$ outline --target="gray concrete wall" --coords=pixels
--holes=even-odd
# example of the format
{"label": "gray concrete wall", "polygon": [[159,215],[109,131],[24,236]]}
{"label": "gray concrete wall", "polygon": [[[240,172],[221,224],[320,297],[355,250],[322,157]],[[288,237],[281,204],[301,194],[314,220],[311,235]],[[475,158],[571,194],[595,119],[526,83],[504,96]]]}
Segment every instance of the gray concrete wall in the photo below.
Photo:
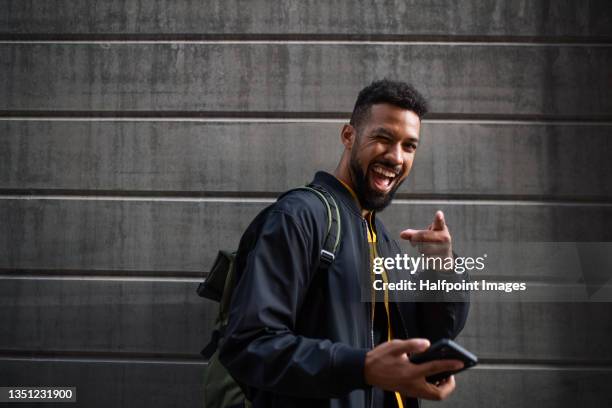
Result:
{"label": "gray concrete wall", "polygon": [[[426,225],[437,208],[445,210],[458,248],[481,242],[566,241],[612,241],[612,98],[612,8],[607,1],[349,1],[208,1],[18,1],[0,0],[0,345],[0,385],[77,385],[80,407],[201,407],[203,365],[198,353],[209,337],[216,306],[196,296],[195,291],[218,248],[233,248],[250,219],[282,191],[308,181],[316,169],[332,170],[341,151],[338,135],[360,88],[374,79],[388,76],[413,82],[431,101],[433,110],[422,127],[422,142],[412,174],[399,193],[400,201],[381,214],[394,234],[404,227]],[[467,326],[458,340],[481,357],[482,366],[458,376],[459,389],[445,405],[464,407],[515,406],[611,406],[612,398],[607,389],[612,376],[612,357],[608,337],[612,330],[611,303],[495,303],[474,305]],[[555,271],[513,270],[507,274],[551,286],[574,278]]]}

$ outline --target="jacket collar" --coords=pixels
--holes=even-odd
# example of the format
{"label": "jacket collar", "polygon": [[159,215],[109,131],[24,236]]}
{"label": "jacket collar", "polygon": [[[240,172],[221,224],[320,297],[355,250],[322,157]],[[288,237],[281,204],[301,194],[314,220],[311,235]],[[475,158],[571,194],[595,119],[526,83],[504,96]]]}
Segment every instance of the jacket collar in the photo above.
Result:
{"label": "jacket collar", "polygon": [[[338,199],[352,212],[362,220],[361,208],[352,195],[342,183],[332,174],[322,171],[318,171],[315,176],[312,182],[325,188]],[[377,241],[389,239],[388,234],[384,226],[377,216],[376,212],[373,212],[372,219],[375,225],[375,230],[378,237]]]}
{"label": "jacket collar", "polygon": [[318,171],[315,175],[313,183],[321,186],[327,189],[345,205],[349,209],[362,219],[360,206],[359,205],[347,189],[336,177],[329,173],[322,171]]}

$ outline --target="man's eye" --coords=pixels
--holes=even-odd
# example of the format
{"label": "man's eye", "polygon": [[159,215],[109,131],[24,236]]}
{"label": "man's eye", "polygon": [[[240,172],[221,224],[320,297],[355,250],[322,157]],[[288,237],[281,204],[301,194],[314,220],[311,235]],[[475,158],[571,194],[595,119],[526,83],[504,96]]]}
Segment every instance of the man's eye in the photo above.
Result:
{"label": "man's eye", "polygon": [[416,150],[417,146],[416,144],[412,143],[404,145],[404,149],[407,151],[412,152]]}

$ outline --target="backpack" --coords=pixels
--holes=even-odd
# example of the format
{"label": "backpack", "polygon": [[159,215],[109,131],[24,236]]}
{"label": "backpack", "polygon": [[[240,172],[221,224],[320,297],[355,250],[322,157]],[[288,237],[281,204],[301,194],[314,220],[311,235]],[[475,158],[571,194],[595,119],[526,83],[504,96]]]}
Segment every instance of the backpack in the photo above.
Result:
{"label": "backpack", "polygon": [[[274,203],[260,212],[249,225],[241,238],[237,252],[220,250],[212,267],[207,277],[198,287],[197,292],[199,296],[212,300],[219,303],[219,307],[214,329],[210,341],[200,353],[209,361],[204,376],[204,408],[228,408],[249,407],[250,403],[242,386],[235,381],[218,359],[219,345],[222,341],[228,321],[231,300],[236,281],[236,272],[244,269],[249,252],[254,248],[262,227]],[[278,200],[292,191],[303,190],[314,193],[324,204],[327,210],[327,234],[323,244],[317,269],[317,273],[325,272],[333,261],[340,241],[341,226],[339,209],[332,195],[321,186],[310,184],[288,191],[280,196]]]}

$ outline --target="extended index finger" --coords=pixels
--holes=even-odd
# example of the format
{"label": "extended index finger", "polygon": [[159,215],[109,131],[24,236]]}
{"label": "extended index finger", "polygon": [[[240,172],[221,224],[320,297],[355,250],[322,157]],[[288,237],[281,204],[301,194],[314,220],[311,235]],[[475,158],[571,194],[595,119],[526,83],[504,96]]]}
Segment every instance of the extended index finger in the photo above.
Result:
{"label": "extended index finger", "polygon": [[412,241],[416,242],[417,238],[422,239],[424,233],[429,231],[427,230],[421,230],[407,229],[400,232],[400,237],[403,239]]}

